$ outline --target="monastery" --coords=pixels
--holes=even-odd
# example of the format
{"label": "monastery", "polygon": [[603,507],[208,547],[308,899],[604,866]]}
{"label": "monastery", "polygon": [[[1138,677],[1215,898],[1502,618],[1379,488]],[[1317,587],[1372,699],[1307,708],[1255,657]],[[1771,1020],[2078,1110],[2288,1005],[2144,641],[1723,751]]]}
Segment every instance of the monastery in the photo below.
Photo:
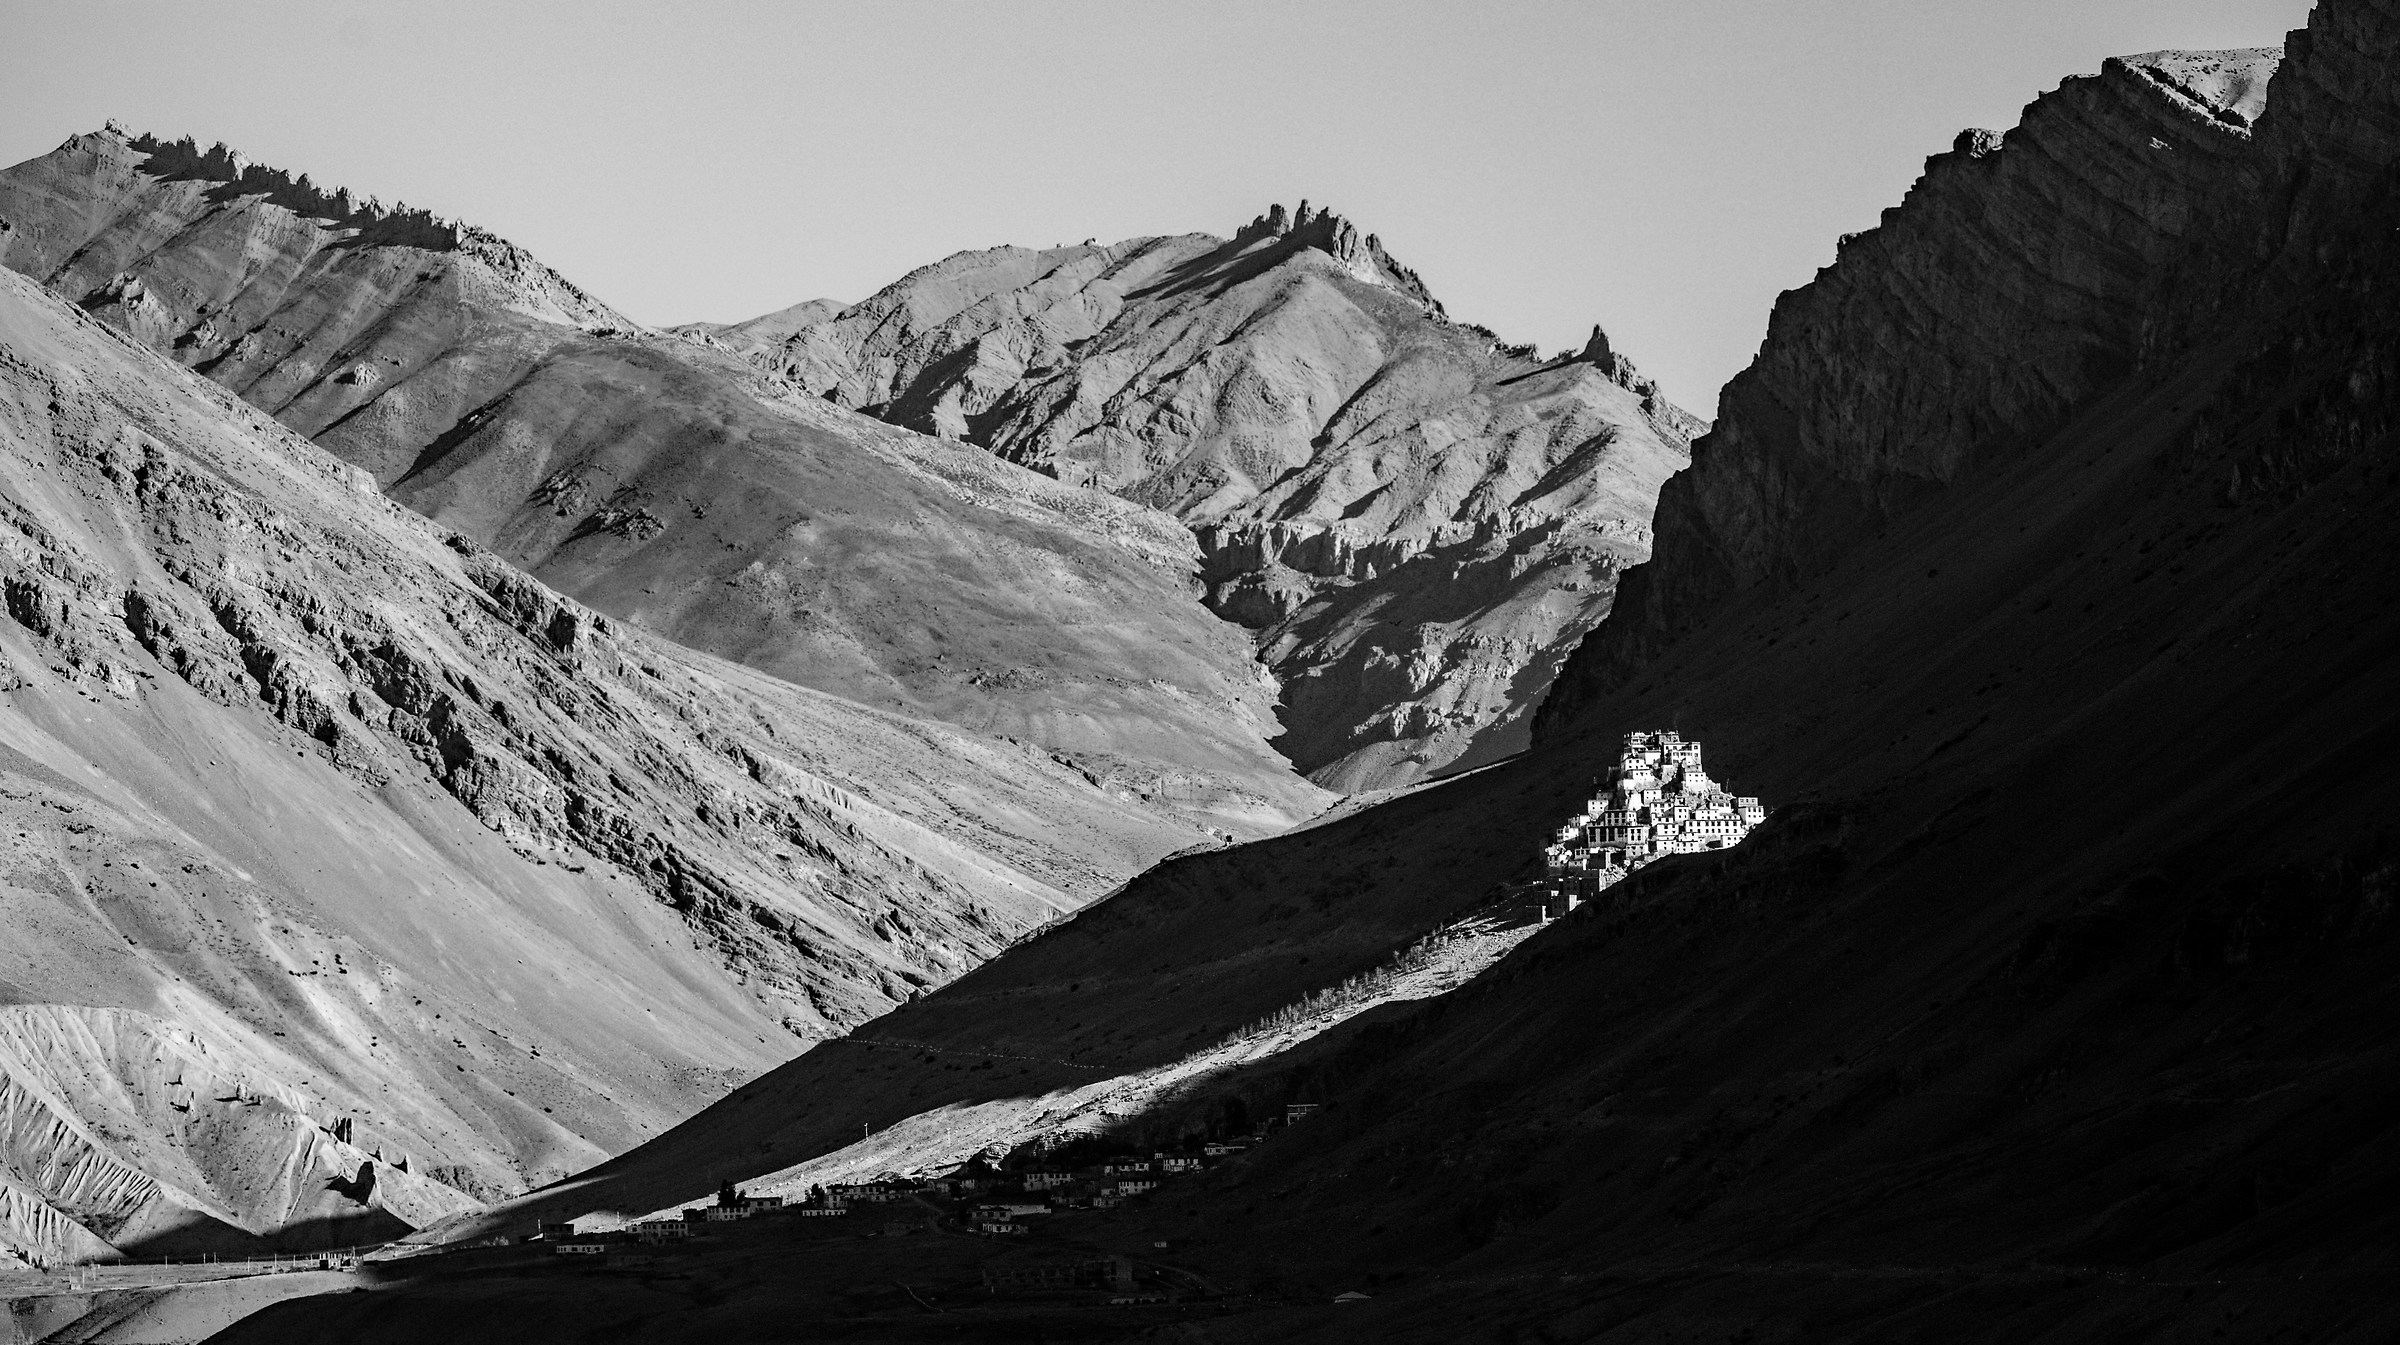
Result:
{"label": "monastery", "polygon": [[1701,746],[1670,731],[1628,733],[1620,760],[1610,771],[1606,792],[1591,799],[1581,813],[1562,826],[1546,852],[1547,890],[1569,909],[1625,878],[1632,871],[1665,856],[1732,847],[1766,817],[1757,798],[1731,796],[1706,775],[1701,763]]}

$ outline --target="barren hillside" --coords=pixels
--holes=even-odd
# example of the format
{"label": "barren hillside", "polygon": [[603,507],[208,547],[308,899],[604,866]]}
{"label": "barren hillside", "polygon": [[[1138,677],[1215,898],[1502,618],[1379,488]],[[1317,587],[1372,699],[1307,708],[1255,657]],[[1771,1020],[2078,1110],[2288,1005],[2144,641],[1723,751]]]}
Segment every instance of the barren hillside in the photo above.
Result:
{"label": "barren hillside", "polygon": [[1417,275],[1343,217],[1303,204],[1295,214],[1278,205],[1227,239],[1198,234],[1041,249],[1010,247],[958,254],[915,272],[854,306],[803,305],[735,326],[682,330],[738,352],[814,396],[1166,511],[1193,528],[1212,610],[1254,632],[1261,660],[1283,683],[1281,749],[1317,782],[1344,791],[1389,787],[1500,758],[1525,746],[1531,714],[1568,649],[1605,614],[1618,570],[1647,556],[1650,510],[1661,482],[1683,464],[1696,421],[1667,402],[1597,330],[1585,348],[1548,359],[1448,318]]}
{"label": "barren hillside", "polygon": [[[595,1161],[658,1131],[742,1079],[958,974],[1191,834],[1169,814],[1112,793],[1042,749],[869,710],[665,643],[550,592],[465,538],[390,503],[372,481],[229,395],[12,275],[0,277],[0,591],[0,808],[8,858],[0,903],[0,1246],[48,1258],[129,1249],[240,1245],[240,1235],[380,1214],[414,1224]],[[362,1189],[359,1164],[409,1164]]]}
{"label": "barren hillside", "polygon": [[572,597],[641,628],[858,703],[1030,742],[1185,829],[1186,844],[1223,832],[1255,836],[1311,814],[1325,799],[1271,750],[1274,693],[1238,631],[1227,630],[1200,606],[1196,548],[1173,520],[1101,493],[1070,488],[1005,463],[960,464],[958,451],[804,398],[729,353],[640,329],[506,241],[469,226],[376,206],[215,150],[109,130],[75,137],[52,153],[0,172],[0,261],[217,382],[371,476],[384,491]]}

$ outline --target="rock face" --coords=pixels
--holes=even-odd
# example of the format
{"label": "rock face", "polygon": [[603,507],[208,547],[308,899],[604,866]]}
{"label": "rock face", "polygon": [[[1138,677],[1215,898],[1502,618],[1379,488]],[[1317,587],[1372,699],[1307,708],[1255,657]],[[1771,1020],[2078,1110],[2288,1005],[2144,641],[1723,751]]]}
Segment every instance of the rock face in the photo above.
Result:
{"label": "rock face", "polygon": [[[108,1259],[122,1246],[153,1255],[186,1255],[287,1241],[294,1247],[370,1244],[478,1207],[460,1190],[335,1137],[323,1119],[324,1090],[299,1086],[292,1057],[243,1035],[204,1036],[194,1029],[135,1011],[46,1004],[0,1007],[0,1113],[8,1119],[0,1182],[0,1244],[24,1259],[50,1265]],[[468,1174],[445,1167],[445,1174],[474,1186]]]}
{"label": "rock face", "polygon": [[1835,263],[1777,301],[1759,357],[1724,389],[1717,424],[1695,445],[1693,465],[1661,493],[1658,554],[1626,580],[1615,617],[1578,654],[1545,716],[1578,709],[1735,593],[1759,585],[1785,587],[1821,571],[1849,545],[1984,458],[2022,452],[2054,433],[2077,407],[2131,375],[2155,339],[2162,279],[2235,200],[2254,153],[2251,124],[2280,53],[2269,50],[2152,54],[2108,61],[2099,75],[2071,78],[2027,107],[2020,125],[2006,134],[1965,130],[1876,229],[1844,239]]}
{"label": "rock face", "polygon": [[[1661,860],[1534,936],[1474,985],[1199,1089],[1178,1109],[1126,1118],[1123,1138],[1146,1147],[1307,1100],[1318,1116],[1096,1238],[1177,1235],[1178,1265],[1236,1294],[1308,1285],[1313,1304],[1255,1310],[1224,1333],[1257,1340],[1623,1339],[1916,1337],[1997,1342],[2392,1334],[2393,1021],[2400,700],[2400,161],[2400,5],[2326,0],[2291,44],[2252,134],[2215,112],[2250,114],[2255,53],[2142,58],[2044,100],[2001,151],[1941,160],[1898,219],[1779,311],[1775,333],[1661,524],[1654,597],[1609,619],[1526,757],[1263,842],[1162,864],[1115,898],[894,1014],[874,1035],[806,1056],[595,1175],[503,1213],[515,1222],[619,1198],[663,1204],[857,1140],[823,1095],[890,1121],[1020,1107],[1149,1070],[1280,1001],[1376,966],[1479,892],[1537,876],[1544,833],[1633,729],[1675,724],[1773,811],[1737,848]],[[2011,267],[1964,192],[2040,143],[2053,207],[2024,213],[2033,264]],[[2085,333],[2034,320],[2105,282],[2154,327],[2099,304]],[[1941,286],[1901,280],[1951,245],[1994,250]],[[2207,188],[2164,150],[2179,125],[2227,176]],[[1852,401],[1811,401],[1795,369],[1811,350]],[[1792,512],[1754,544],[1733,530],[1777,498]],[[1329,1318],[1330,1291],[1370,1282],[1374,1302]],[[1946,199],[1952,223],[1911,236],[1910,211]],[[1943,322],[1891,323],[1946,293]],[[2143,149],[2155,171],[2110,173]]]}
{"label": "rock face", "polygon": [[223,385],[372,476],[391,495],[603,612],[786,679],[864,703],[1036,743],[1184,829],[1186,844],[1223,832],[1256,835],[1309,815],[1324,799],[1271,751],[1273,691],[1237,633],[1220,629],[1196,600],[1197,552],[1173,519],[1001,464],[961,465],[957,451],[799,397],[723,346],[643,331],[508,243],[468,226],[364,207],[216,151],[108,131],[73,138],[55,152],[0,173],[0,261]]}
{"label": "rock face", "polygon": [[1282,749],[1317,782],[1345,791],[1406,783],[1440,768],[1477,764],[1522,748],[1531,712],[1567,649],[1606,612],[1618,568],[1645,558],[1651,501],[1697,429],[1596,332],[1583,352],[1547,360],[1447,318],[1418,276],[1345,218],[1303,204],[1295,215],[1278,205],[1227,240],[1199,234],[1047,249],[1003,248],[951,256],[840,312],[802,321],[810,305],[699,336],[733,347],[813,395],[921,432],[984,446],[1002,458],[1167,511],[1194,529],[1212,610],[1255,631],[1261,659],[1284,684]]}
{"label": "rock face", "polygon": [[[657,1131],[736,1081],[954,976],[1190,837],[1187,825],[1035,747],[887,715],[674,646],[548,590],[466,538],[390,503],[368,475],[12,273],[0,279],[0,834],[0,1099],[0,1244],[40,1257],[237,1247],[289,1228],[392,1230],[587,1164]],[[368,1186],[360,1164],[408,1162]]]}

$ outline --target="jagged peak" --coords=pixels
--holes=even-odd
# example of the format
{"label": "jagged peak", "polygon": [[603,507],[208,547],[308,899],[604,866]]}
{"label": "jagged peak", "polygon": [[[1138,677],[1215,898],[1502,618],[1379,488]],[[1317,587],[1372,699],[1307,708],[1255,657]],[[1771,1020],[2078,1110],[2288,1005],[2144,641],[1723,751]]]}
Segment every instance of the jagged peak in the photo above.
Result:
{"label": "jagged peak", "polygon": [[1588,364],[1594,366],[1602,375],[1640,397],[1644,412],[1687,441],[1706,431],[1707,422],[1669,401],[1654,380],[1642,375],[1630,359],[1615,351],[1603,327],[1596,323],[1582,351],[1563,359],[1564,364]]}
{"label": "jagged peak", "polygon": [[1425,307],[1434,316],[1447,318],[1441,304],[1431,295],[1418,273],[1394,259],[1376,235],[1359,230],[1351,221],[1328,208],[1314,207],[1304,198],[1295,212],[1289,212],[1278,202],[1234,235],[1236,244],[1247,244],[1269,239],[1282,240],[1294,248],[1312,248],[1334,258],[1357,279],[1398,291]]}
{"label": "jagged peak", "polygon": [[533,289],[571,323],[598,331],[638,332],[644,329],[535,258],[528,250],[480,227],[402,203],[387,206],[372,196],[358,196],[345,187],[324,188],[308,176],[257,163],[220,141],[203,150],[191,135],[169,140],[146,132],[135,135],[112,117],[98,132],[72,138],[61,148],[86,147],[94,140],[113,142],[127,152],[145,156],[140,169],[154,177],[212,182],[332,226],[356,231],[358,240],[369,245],[408,247],[431,252],[459,252],[479,260],[519,286]]}
{"label": "jagged peak", "polygon": [[189,135],[170,140],[150,133],[132,133],[112,118],[96,136],[116,141],[147,158],[143,168],[155,176],[199,179],[232,187],[246,195],[259,195],[296,213],[353,228],[376,230],[378,242],[391,242],[432,251],[456,250],[471,226],[401,203],[388,206],[371,196],[360,197],[345,187],[326,188],[314,183],[306,172],[296,174],[254,161],[220,141],[204,149]]}

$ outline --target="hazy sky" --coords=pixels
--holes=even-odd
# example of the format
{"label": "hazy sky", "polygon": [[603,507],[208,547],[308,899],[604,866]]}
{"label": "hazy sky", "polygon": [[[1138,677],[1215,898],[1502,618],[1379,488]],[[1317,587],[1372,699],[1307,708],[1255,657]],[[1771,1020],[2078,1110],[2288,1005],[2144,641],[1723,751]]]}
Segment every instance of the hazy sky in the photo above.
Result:
{"label": "hazy sky", "polygon": [[1963,126],[2011,127],[2026,100],[2110,56],[2160,48],[2272,45],[2306,18],[2307,0],[1585,0],[1581,3],[1086,3],[1069,0],[969,3],[529,3],[0,0],[0,162],[16,163],[115,116],[133,129],[228,143],[254,159],[493,228],[641,321],[734,320],[816,296],[853,300],[956,249],[1195,231],[1226,234],[1274,202],[1331,204],[1418,270],[1455,316],[1550,349],[1579,343],[1595,320],[1678,400],[1701,412],[1756,349],[1773,298],[1831,260],[1837,235],[1869,227]]}

